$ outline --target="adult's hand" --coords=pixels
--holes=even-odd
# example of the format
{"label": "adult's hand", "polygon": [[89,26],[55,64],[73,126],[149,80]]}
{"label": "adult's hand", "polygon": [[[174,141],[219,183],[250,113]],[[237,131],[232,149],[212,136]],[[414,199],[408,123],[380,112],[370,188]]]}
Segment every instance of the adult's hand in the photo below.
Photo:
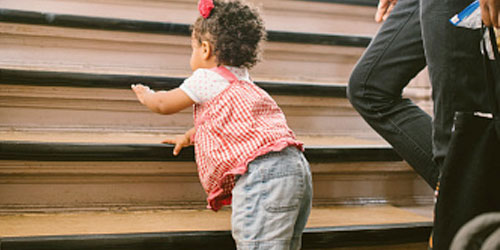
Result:
{"label": "adult's hand", "polygon": [[500,26],[499,18],[500,4],[500,0],[480,0],[480,5],[483,23],[487,26],[489,27],[493,25],[494,27],[499,28]]}
{"label": "adult's hand", "polygon": [[375,16],[375,20],[376,22],[380,22],[385,21],[393,9],[397,2],[397,0],[379,0],[379,5],[378,3],[377,11]]}

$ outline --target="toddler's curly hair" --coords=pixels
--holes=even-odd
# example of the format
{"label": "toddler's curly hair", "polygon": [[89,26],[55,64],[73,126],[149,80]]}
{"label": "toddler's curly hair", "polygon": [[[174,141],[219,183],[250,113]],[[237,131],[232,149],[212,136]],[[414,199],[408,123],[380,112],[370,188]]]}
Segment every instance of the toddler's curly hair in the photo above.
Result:
{"label": "toddler's curly hair", "polygon": [[213,45],[218,64],[231,66],[252,68],[255,64],[261,60],[261,42],[265,40],[267,35],[265,30],[264,23],[257,9],[239,0],[214,0],[214,8],[207,19],[200,16],[191,27],[194,37],[201,44],[202,41],[208,41]]}

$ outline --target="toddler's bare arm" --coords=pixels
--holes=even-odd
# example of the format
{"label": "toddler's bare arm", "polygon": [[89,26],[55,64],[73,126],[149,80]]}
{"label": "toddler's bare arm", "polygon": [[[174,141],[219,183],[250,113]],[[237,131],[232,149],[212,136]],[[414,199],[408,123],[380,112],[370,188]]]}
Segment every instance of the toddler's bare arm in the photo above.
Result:
{"label": "toddler's bare arm", "polygon": [[179,88],[174,89],[169,91],[163,91],[155,92],[148,87],[141,84],[132,85],[132,89],[141,103],[146,106],[154,112],[164,114],[171,114],[176,113],[184,109],[193,105],[194,101],[183,91]]}

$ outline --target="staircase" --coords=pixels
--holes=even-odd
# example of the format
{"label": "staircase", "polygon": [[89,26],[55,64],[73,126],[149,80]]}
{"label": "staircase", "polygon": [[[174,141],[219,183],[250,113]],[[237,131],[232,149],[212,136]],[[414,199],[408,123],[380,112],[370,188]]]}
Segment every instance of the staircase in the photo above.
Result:
{"label": "staircase", "polygon": [[[192,148],[184,149],[178,157],[172,156],[172,146],[158,143],[164,138],[184,132],[192,126],[192,109],[170,116],[153,114],[139,103],[130,89],[130,84],[142,82],[157,90],[175,88],[190,74],[189,61],[190,52],[189,25],[196,17],[196,0],[108,0],[94,1],[72,0],[1,0],[0,5],[0,171],[0,250],[21,249],[234,249],[229,223],[230,207],[216,213],[205,210],[205,195],[199,183]],[[303,239],[303,249],[425,249],[431,227],[432,191],[392,149],[389,145],[374,132],[351,107],[345,96],[346,83],[352,69],[379,26],[373,22],[374,4],[368,0],[350,1],[257,1],[251,1],[262,7],[269,35],[264,51],[264,59],[251,73],[257,84],[268,91],[284,111],[291,128],[306,145],[306,156],[311,164],[314,186],[313,211]],[[430,113],[429,89],[426,74],[420,74],[404,94]]]}

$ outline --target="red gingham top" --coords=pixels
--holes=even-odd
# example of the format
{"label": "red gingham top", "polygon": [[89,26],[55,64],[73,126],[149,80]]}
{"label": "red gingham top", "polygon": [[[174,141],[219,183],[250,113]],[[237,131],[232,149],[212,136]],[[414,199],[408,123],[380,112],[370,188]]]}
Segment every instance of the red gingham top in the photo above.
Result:
{"label": "red gingham top", "polygon": [[230,85],[218,95],[209,101],[194,105],[194,120],[196,132],[193,138],[200,181],[207,194],[208,207],[216,211],[225,205],[231,204],[231,192],[235,183],[235,175],[243,175],[247,170],[247,165],[258,156],[263,155],[271,151],[280,151],[286,147],[292,145],[303,151],[303,143],[296,140],[295,136],[286,123],[285,116],[274,100],[263,90],[253,83],[240,80],[224,66],[210,69],[219,74],[229,81]]}

